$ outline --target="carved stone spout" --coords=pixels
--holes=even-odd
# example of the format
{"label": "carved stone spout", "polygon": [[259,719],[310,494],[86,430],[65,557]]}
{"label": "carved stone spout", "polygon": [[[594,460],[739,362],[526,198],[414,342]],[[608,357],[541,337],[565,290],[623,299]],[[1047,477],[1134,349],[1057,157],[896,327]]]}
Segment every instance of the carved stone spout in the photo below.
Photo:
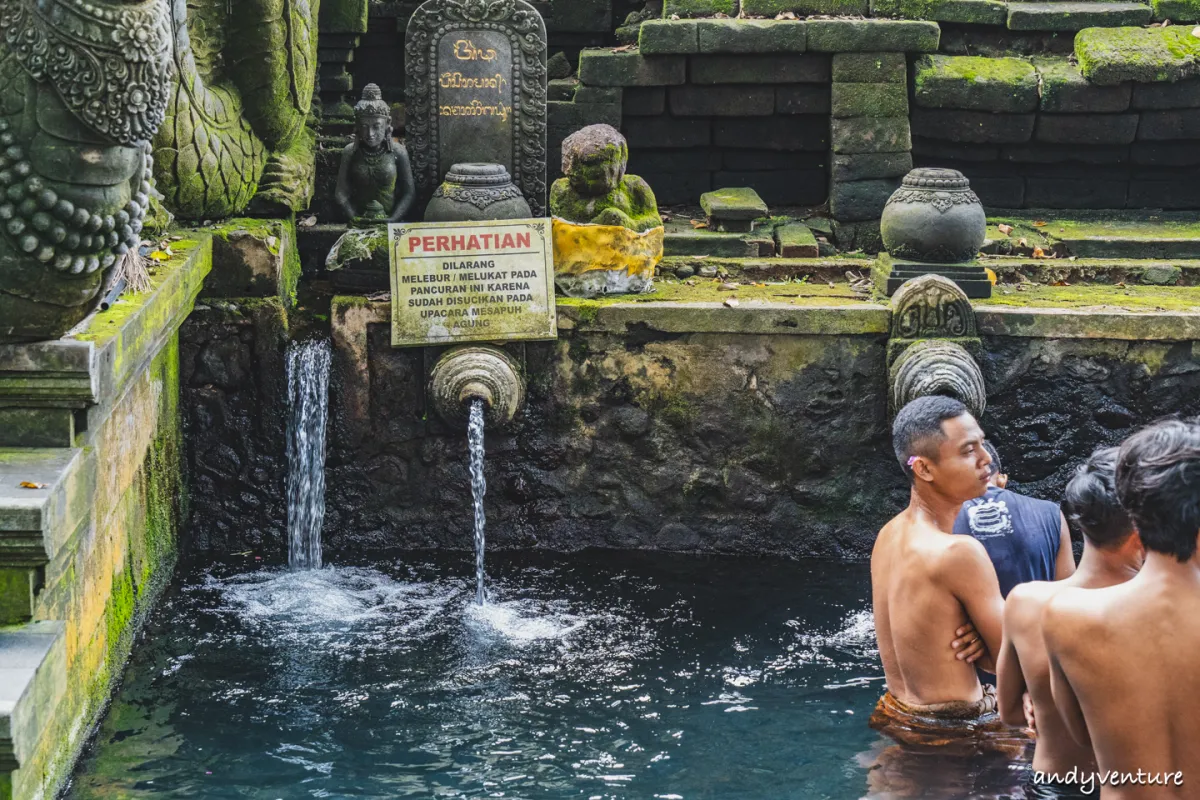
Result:
{"label": "carved stone spout", "polygon": [[982,349],[972,305],[963,290],[948,278],[928,274],[906,282],[894,295],[891,305],[891,328],[888,346],[889,378],[889,405],[894,414],[914,398],[930,395],[947,395],[961,400],[976,417],[981,416],[986,408],[986,386],[977,358]]}
{"label": "carved stone spout", "polygon": [[518,364],[504,350],[486,345],[467,345],[448,350],[439,360],[430,373],[430,397],[437,412],[445,420],[453,424],[465,423],[470,402],[477,399],[484,401],[486,421],[491,425],[501,425],[511,421],[524,402],[525,384]]}

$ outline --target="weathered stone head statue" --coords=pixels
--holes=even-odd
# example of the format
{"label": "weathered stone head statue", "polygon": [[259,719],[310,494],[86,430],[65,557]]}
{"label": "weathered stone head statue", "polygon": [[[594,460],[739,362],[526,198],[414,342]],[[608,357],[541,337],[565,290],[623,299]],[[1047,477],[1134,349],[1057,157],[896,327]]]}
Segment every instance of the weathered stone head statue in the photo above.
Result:
{"label": "weathered stone head statue", "polygon": [[586,127],[567,137],[562,146],[564,177],[553,184],[550,199],[551,214],[571,222],[622,226],[635,231],[649,230],[662,224],[654,195],[647,183],[639,177],[626,174],[628,158],[628,144],[619,131],[607,124],[597,124]]}
{"label": "weathered stone head statue", "polygon": [[368,224],[400,221],[412,206],[415,190],[407,149],[392,139],[391,113],[376,84],[367,84],[355,109],[356,139],[344,149],[334,198],[349,221]]}

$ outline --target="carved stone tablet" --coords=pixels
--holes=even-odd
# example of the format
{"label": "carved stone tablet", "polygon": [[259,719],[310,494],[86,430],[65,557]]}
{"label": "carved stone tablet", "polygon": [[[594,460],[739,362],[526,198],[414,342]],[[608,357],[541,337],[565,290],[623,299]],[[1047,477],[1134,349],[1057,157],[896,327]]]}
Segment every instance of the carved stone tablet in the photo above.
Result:
{"label": "carved stone tablet", "polygon": [[421,210],[454,164],[470,162],[497,163],[505,166],[537,218],[546,212],[546,31],[541,15],[525,0],[428,0],[411,16],[406,36],[407,141]]}

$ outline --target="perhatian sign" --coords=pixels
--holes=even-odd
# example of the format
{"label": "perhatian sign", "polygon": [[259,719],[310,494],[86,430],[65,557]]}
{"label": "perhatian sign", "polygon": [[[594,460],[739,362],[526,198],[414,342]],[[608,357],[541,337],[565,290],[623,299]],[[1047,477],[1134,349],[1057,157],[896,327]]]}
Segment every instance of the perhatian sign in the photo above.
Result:
{"label": "perhatian sign", "polygon": [[389,229],[392,301],[392,345],[398,347],[484,341],[545,340],[557,337],[554,297],[551,225],[549,218],[479,222],[390,224]]}

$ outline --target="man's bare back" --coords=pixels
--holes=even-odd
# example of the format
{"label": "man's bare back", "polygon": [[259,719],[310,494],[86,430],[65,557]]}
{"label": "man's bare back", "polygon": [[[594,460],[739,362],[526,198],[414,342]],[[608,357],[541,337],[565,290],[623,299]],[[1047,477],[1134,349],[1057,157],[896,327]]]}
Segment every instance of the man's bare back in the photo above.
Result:
{"label": "man's bare back", "polygon": [[[943,645],[945,634],[971,621],[992,652],[997,652],[1000,635],[999,586],[985,550],[976,540],[938,530],[921,512],[910,507],[887,524],[880,532],[872,553],[872,592],[877,637],[889,691],[901,701],[911,705],[929,705],[954,701],[977,702],[982,694],[975,666],[959,659]],[[992,593],[990,614],[981,614],[979,620],[970,617],[961,595],[971,604],[986,606],[989,587]],[[991,655],[981,658],[979,665],[992,670]]]}
{"label": "man's bare back", "polygon": [[1156,423],[1134,434],[1121,445],[1115,468],[1116,495],[1136,528],[1147,556],[1140,572],[1128,582],[1102,589],[1064,588],[1047,602],[1042,621],[1054,703],[1075,741],[1093,747],[1100,775],[1109,779],[1101,785],[1102,800],[1128,800],[1200,797],[1200,717],[1195,708],[1200,692],[1200,671],[1195,658],[1200,649],[1200,556],[1197,549],[1200,520],[1200,422],[1174,419]]}
{"label": "man's bare back", "polygon": [[1013,589],[1005,603],[1004,620],[1004,642],[998,662],[998,692],[1002,719],[1010,725],[1020,725],[1025,723],[1022,697],[1027,691],[1033,705],[1037,728],[1037,737],[1032,766],[1035,771],[1066,776],[1074,768],[1079,776],[1086,775],[1095,770],[1095,761],[1091,747],[1082,745],[1074,740],[1054,705],[1051,693],[1049,665],[1043,639],[1041,621],[1046,604],[1062,589],[1081,585],[1073,577],[1059,582],[1036,581],[1020,584]]}
{"label": "man's bare back", "polygon": [[1200,672],[1195,663],[1200,648],[1200,566],[1159,563],[1171,557],[1151,552],[1141,572],[1127,583],[1103,589],[1066,588],[1049,601],[1044,619],[1046,643],[1053,654],[1051,665],[1055,701],[1074,737],[1094,748],[1099,772],[1172,775],[1182,770],[1183,786],[1139,785],[1103,786],[1101,796],[1105,800],[1125,800],[1200,797],[1200,717],[1194,709],[1200,694]]}
{"label": "man's bare back", "polygon": [[1068,589],[1101,589],[1124,583],[1136,575],[1144,559],[1144,551],[1131,519],[1120,503],[1114,483],[1118,448],[1101,448],[1080,467],[1064,491],[1063,506],[1084,536],[1084,551],[1078,567],[1071,576],[1058,582],[1038,581],[1017,585],[1007,598],[1004,613],[1004,640],[998,660],[998,695],[1000,716],[1009,724],[1023,724],[1025,712],[1023,700],[1027,692],[1032,702],[1037,726],[1037,739],[1032,768],[1055,782],[1086,782],[1096,768],[1093,749],[1075,740],[1054,703],[1051,688],[1050,669],[1042,625],[1045,608],[1059,592]]}

